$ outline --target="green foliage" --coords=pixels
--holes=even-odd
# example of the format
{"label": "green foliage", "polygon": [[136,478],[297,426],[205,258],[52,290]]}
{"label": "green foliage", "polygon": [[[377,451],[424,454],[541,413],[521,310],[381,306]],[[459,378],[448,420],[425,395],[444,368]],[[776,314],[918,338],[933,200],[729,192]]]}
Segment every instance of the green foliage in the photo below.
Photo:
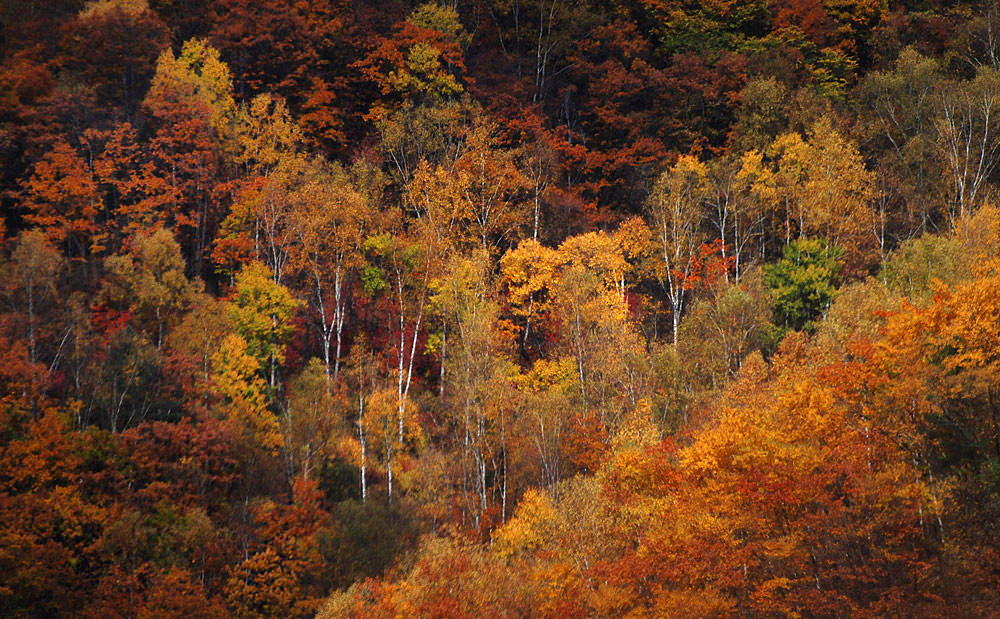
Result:
{"label": "green foliage", "polygon": [[244,267],[236,277],[235,293],[229,305],[228,314],[240,336],[246,341],[247,352],[259,361],[261,371],[266,375],[269,371],[273,382],[275,366],[284,363],[285,349],[294,327],[291,321],[301,302],[294,298],[288,288],[273,281],[270,269],[261,263],[254,262]]}
{"label": "green foliage", "polygon": [[820,95],[833,100],[843,100],[846,96],[848,83],[853,80],[857,70],[857,61],[841,51],[828,49],[820,53],[810,67],[813,81],[813,89]]}
{"label": "green foliage", "polygon": [[773,295],[776,321],[786,329],[812,331],[816,328],[818,319],[829,306],[833,299],[840,282],[841,258],[844,251],[836,247],[828,247],[819,239],[799,239],[786,246],[782,258],[775,263],[764,267],[765,281]]}
{"label": "green foliage", "polygon": [[886,284],[892,291],[905,297],[916,303],[928,301],[934,292],[933,284],[934,280],[947,284],[955,284],[968,278],[971,274],[971,256],[960,240],[954,237],[934,235],[925,235],[905,242],[891,254],[884,267],[882,277]]}
{"label": "green foliage", "polygon": [[378,267],[373,265],[365,265],[361,275],[363,286],[366,293],[372,295],[385,289],[388,285],[388,280],[385,271]]}
{"label": "green foliage", "polygon": [[768,19],[768,6],[764,0],[753,0],[734,3],[723,0],[709,0],[697,3],[649,3],[651,18],[656,19],[660,36],[659,49],[662,54],[669,55],[689,51],[701,51],[738,50],[760,36]]}
{"label": "green foliage", "polygon": [[389,287],[391,279],[395,280],[397,276],[409,273],[419,264],[422,249],[416,244],[408,243],[404,240],[388,234],[379,234],[367,238],[362,245],[362,249],[367,256],[368,262],[364,265],[361,275],[362,281],[365,291],[371,294],[383,291]]}

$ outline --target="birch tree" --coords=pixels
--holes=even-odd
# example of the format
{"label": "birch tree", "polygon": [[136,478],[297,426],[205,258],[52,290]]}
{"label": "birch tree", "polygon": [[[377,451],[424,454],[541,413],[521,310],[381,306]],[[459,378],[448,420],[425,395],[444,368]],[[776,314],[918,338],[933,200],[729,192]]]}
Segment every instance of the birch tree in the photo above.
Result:
{"label": "birch tree", "polygon": [[662,261],[658,270],[658,278],[671,306],[673,343],[677,343],[680,321],[688,295],[689,279],[693,272],[699,245],[707,238],[703,231],[705,221],[704,206],[710,191],[706,166],[692,156],[682,156],[673,166],[663,172],[655,184],[647,205],[647,210],[658,247],[658,253]]}

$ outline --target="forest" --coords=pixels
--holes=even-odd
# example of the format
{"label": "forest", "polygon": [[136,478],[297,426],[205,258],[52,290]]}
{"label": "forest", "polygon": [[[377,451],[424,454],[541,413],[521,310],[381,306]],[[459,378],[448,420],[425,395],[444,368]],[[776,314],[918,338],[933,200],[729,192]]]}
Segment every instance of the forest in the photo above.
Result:
{"label": "forest", "polygon": [[993,0],[0,0],[0,617],[971,617],[1000,616],[1000,6]]}

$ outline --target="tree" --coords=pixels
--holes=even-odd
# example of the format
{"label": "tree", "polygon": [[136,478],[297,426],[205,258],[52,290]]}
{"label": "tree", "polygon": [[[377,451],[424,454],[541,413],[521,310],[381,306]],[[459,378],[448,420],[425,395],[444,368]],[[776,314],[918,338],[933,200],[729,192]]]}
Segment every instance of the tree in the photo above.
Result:
{"label": "tree", "polygon": [[293,330],[291,319],[301,303],[295,299],[287,288],[275,282],[269,269],[258,261],[244,267],[236,277],[234,296],[227,306],[228,315],[237,332],[244,340],[247,353],[257,360],[258,370],[266,378],[273,389],[277,386],[278,370],[285,360],[285,347]]}
{"label": "tree", "polygon": [[518,444],[518,450],[534,452],[534,462],[537,467],[538,487],[554,489],[571,470],[567,458],[566,444],[574,406],[572,395],[578,391],[576,363],[569,357],[551,360],[539,359],[526,371],[519,372],[512,378],[517,391],[517,413],[512,437],[525,437]]}
{"label": "tree", "polygon": [[795,237],[815,236],[823,238],[828,245],[837,245],[844,249],[848,266],[854,270],[864,266],[868,258],[866,247],[879,238],[872,205],[875,197],[872,177],[855,145],[844,138],[834,129],[831,119],[824,117],[813,125],[804,141],[798,133],[783,134],[774,141],[768,151],[773,164],[770,173],[760,173],[755,165],[747,170],[756,177],[753,191],[763,198],[769,196],[780,204],[786,245]]}
{"label": "tree", "polygon": [[219,58],[218,52],[202,40],[193,39],[186,42],[177,58],[168,48],[159,58],[151,86],[143,103],[143,109],[153,122],[154,134],[150,141],[149,153],[155,176],[166,181],[162,207],[167,213],[166,224],[179,233],[196,271],[200,272],[205,251],[221,219],[219,196],[213,194],[226,153],[232,149],[234,119],[236,111],[228,68]]}
{"label": "tree", "polygon": [[181,254],[180,247],[171,232],[163,228],[157,228],[152,234],[134,239],[132,253],[108,258],[104,263],[112,278],[105,288],[106,297],[129,308],[141,323],[146,323],[147,337],[156,342],[157,350],[161,350],[168,326],[176,324],[193,302],[196,295],[200,292],[198,283],[189,281],[185,274],[186,264]]}
{"label": "tree", "polygon": [[344,328],[348,312],[349,284],[363,263],[362,246],[375,217],[372,203],[356,186],[349,174],[339,167],[317,161],[307,169],[304,181],[293,196],[299,207],[294,227],[298,242],[294,249],[296,267],[306,273],[312,288],[311,302],[318,321],[324,364],[328,381],[337,384],[344,344]]}
{"label": "tree", "polygon": [[466,97],[459,100],[433,105],[416,105],[407,103],[387,116],[376,121],[376,126],[380,139],[379,150],[385,160],[388,175],[400,191],[409,184],[422,162],[430,167],[436,164],[449,166],[459,157],[464,147],[464,139],[475,122],[475,118],[482,113],[478,105]]}
{"label": "tree", "polygon": [[5,291],[17,311],[21,311],[26,317],[26,336],[30,361],[34,363],[39,361],[38,341],[39,317],[45,313],[48,303],[54,298],[57,291],[57,279],[64,266],[62,257],[41,231],[29,230],[21,234],[8,264],[4,265],[4,278],[7,284]]}
{"label": "tree", "polygon": [[363,400],[363,406],[360,412],[363,418],[359,423],[359,428],[363,428],[366,440],[371,440],[381,457],[386,474],[386,484],[387,499],[391,503],[393,499],[394,476],[400,455],[406,447],[419,443],[421,438],[421,429],[416,416],[416,407],[412,400],[404,399],[401,406],[396,392],[391,387],[376,390]]}
{"label": "tree", "polygon": [[347,431],[343,426],[345,403],[332,395],[327,384],[326,372],[321,361],[313,358],[291,382],[283,409],[285,417],[284,444],[287,456],[290,462],[290,471],[306,480],[310,479],[316,469],[324,464],[335,452],[337,439]]}
{"label": "tree", "polygon": [[[211,8],[208,16],[196,21],[195,28],[206,33],[232,67],[235,87],[240,99],[247,100],[269,90],[288,100],[297,112],[315,108],[306,106],[312,97],[327,105],[313,114],[332,116],[335,123],[340,120],[336,103],[327,99],[338,86],[348,86],[345,90],[356,88],[349,80],[348,66],[354,58],[354,46],[361,43],[353,40],[355,25],[350,5],[341,1],[320,5],[303,5],[285,0],[265,5],[247,0],[223,0]],[[337,123],[328,128],[337,130]]]}
{"label": "tree", "polygon": [[500,609],[517,614],[528,614],[539,609],[527,593],[532,587],[509,569],[490,551],[456,535],[446,538],[428,537],[421,545],[414,565],[400,582],[384,582],[372,579],[358,582],[345,591],[331,596],[321,607],[318,616],[325,619],[346,616],[388,616],[411,613],[436,617],[467,615],[476,616],[487,615]]}
{"label": "tree", "polygon": [[874,71],[868,74],[859,86],[859,98],[869,113],[862,116],[865,133],[885,143],[878,146],[884,163],[878,172],[905,201],[912,227],[924,231],[933,225],[935,212],[943,206],[944,187],[938,188],[944,177],[934,122],[936,93],[943,87],[938,62],[932,58],[921,55],[915,48],[906,48],[900,52],[892,71]]}
{"label": "tree", "polygon": [[538,241],[541,230],[543,214],[542,209],[543,205],[551,195],[556,183],[559,172],[557,155],[545,137],[540,136],[523,144],[516,158],[519,170],[532,202],[532,239]]}
{"label": "tree", "polygon": [[763,225],[767,212],[766,199],[761,193],[770,193],[766,181],[770,172],[763,166],[761,154],[757,151],[745,152],[739,159],[731,157],[713,160],[709,165],[709,180],[713,189],[708,200],[712,210],[711,219],[716,229],[721,246],[721,256],[723,260],[731,259],[734,277],[738,281],[752,259],[753,242],[762,243]]}
{"label": "tree", "polygon": [[72,70],[78,71],[83,79],[95,86],[102,99],[121,105],[130,113],[134,111],[153,73],[153,67],[161,50],[169,44],[169,30],[156,13],[149,8],[147,1],[117,0],[99,0],[88,2],[73,21],[69,22],[64,30],[62,45],[65,50],[64,62]]}
{"label": "tree", "polygon": [[466,150],[453,166],[453,172],[462,182],[461,196],[466,205],[468,233],[479,238],[483,248],[501,247],[518,239],[524,222],[518,194],[525,182],[514,163],[513,153],[501,147],[500,128],[491,123],[484,121],[474,125],[466,139]]}
{"label": "tree", "polygon": [[381,39],[369,55],[357,64],[364,75],[377,86],[383,99],[373,107],[368,116],[374,119],[382,119],[404,103],[433,106],[452,99],[463,91],[461,77],[465,68],[462,47],[468,38],[453,8],[434,3],[425,3],[415,8],[408,18],[398,25],[393,36]]}
{"label": "tree", "polygon": [[221,61],[219,52],[202,39],[190,39],[184,43],[179,56],[175,56],[170,49],[165,50],[157,60],[156,71],[144,104],[156,115],[172,103],[196,101],[209,110],[209,123],[215,131],[217,137],[225,139],[231,136],[233,120],[236,114],[236,107],[232,94],[232,78],[227,65]]}
{"label": "tree", "polygon": [[723,386],[730,378],[736,377],[746,356],[755,350],[765,349],[773,336],[774,326],[770,323],[771,311],[769,292],[765,287],[762,274],[758,268],[745,274],[738,283],[719,282],[706,297],[695,301],[681,325],[681,356],[687,364],[699,367],[700,373],[709,375],[713,387]]}
{"label": "tree", "polygon": [[[773,172],[764,162],[762,151],[752,150],[743,154],[740,159],[740,167],[734,182],[735,195],[733,205],[732,224],[733,228],[732,241],[735,274],[737,281],[743,272],[745,263],[753,260],[748,249],[756,249],[759,257],[763,258],[768,240],[767,219],[772,213],[771,202],[777,198]],[[756,240],[756,248],[750,245]]]}
{"label": "tree", "polygon": [[952,187],[953,217],[961,217],[978,206],[984,184],[990,177],[1000,161],[1000,72],[990,67],[983,67],[978,70],[974,79],[942,88],[938,111],[937,128],[940,147],[944,152]]}
{"label": "tree", "polygon": [[788,88],[784,83],[771,76],[749,79],[743,89],[741,105],[737,111],[733,129],[735,136],[732,141],[736,152],[763,151],[781,133],[787,128],[788,118]]}
{"label": "tree", "polygon": [[392,304],[393,322],[386,325],[390,339],[386,346],[395,358],[390,371],[395,379],[400,441],[404,438],[404,423],[410,403],[410,390],[413,383],[418,343],[426,312],[435,260],[432,250],[440,247],[434,237],[423,237],[427,242],[405,236],[394,236],[383,233],[365,240],[363,247],[368,257],[368,263],[363,270],[362,279],[365,290],[370,294],[380,293],[385,294]]}
{"label": "tree", "polygon": [[257,537],[242,560],[230,569],[225,585],[225,593],[230,606],[236,614],[243,616],[275,617],[280,616],[305,617],[314,614],[319,601],[315,575],[322,567],[322,559],[317,549],[317,538],[330,524],[330,517],[320,503],[321,495],[314,481],[298,479],[293,483],[291,504],[278,504],[268,499],[253,506],[250,513]]}
{"label": "tree", "polygon": [[[935,285],[935,296],[925,308],[908,305],[888,314],[883,336],[875,345],[870,356],[875,384],[879,386],[879,403],[873,412],[877,423],[884,424],[891,436],[910,452],[915,462],[932,480],[950,476],[952,488],[938,481],[933,498],[948,507],[939,517],[954,519],[954,524],[939,524],[938,536],[960,536],[980,526],[971,522],[989,521],[996,509],[997,481],[995,463],[1000,456],[1000,416],[996,403],[999,388],[995,377],[998,361],[995,349],[998,308],[994,296],[999,282],[995,259],[980,266],[978,278],[949,287],[940,282]],[[943,498],[953,492],[954,499]]]}
{"label": "tree", "polygon": [[839,284],[842,251],[837,248],[828,246],[818,239],[800,239],[786,246],[781,261],[764,266],[765,282],[773,292],[776,317],[779,323],[789,329],[812,331],[817,326],[817,320],[828,308]]}
{"label": "tree", "polygon": [[691,156],[682,156],[673,166],[661,174],[652,191],[647,207],[662,264],[657,267],[657,276],[668,298],[672,310],[673,342],[677,343],[680,322],[688,292],[692,284],[691,278],[698,247],[704,238],[702,227],[704,219],[703,206],[709,191],[706,166]]}
{"label": "tree", "polygon": [[[567,9],[577,23],[565,33],[581,28],[584,32],[563,42],[569,49],[564,60],[548,59],[562,73],[546,75],[553,87],[547,107],[562,139],[556,142],[567,173],[567,181],[587,203],[596,202],[598,211],[590,215],[599,221],[607,218],[612,210],[629,209],[644,202],[648,191],[647,179],[671,161],[669,150],[683,153],[720,151],[726,142],[732,115],[744,84],[746,60],[743,56],[726,52],[709,54],[690,52],[660,54],[647,31],[636,23],[630,8],[599,13],[594,6],[582,5]],[[544,2],[544,11],[561,3]],[[651,23],[661,23],[661,16],[650,16]],[[668,115],[654,110],[672,110]],[[565,113],[567,104],[573,112]]]}
{"label": "tree", "polygon": [[235,199],[229,214],[222,223],[213,253],[214,260],[223,268],[232,267],[231,263],[243,261],[239,251],[249,253],[269,266],[278,284],[282,283],[294,252],[293,248],[303,208],[298,202],[304,195],[303,187],[309,184],[323,164],[318,160],[314,162],[301,153],[302,132],[290,116],[283,100],[260,94],[238,112],[233,129],[233,145],[228,159],[246,175],[234,187]]}
{"label": "tree", "polygon": [[804,232],[823,235],[828,245],[835,245],[856,252],[873,240],[871,236],[873,228],[871,203],[873,198],[872,179],[855,145],[840,136],[828,119],[822,119],[811,129],[805,159],[800,163],[804,166],[806,177],[799,197],[800,211],[805,213],[804,231],[800,229],[800,237]]}
{"label": "tree", "polygon": [[168,335],[165,342],[165,358],[168,378],[174,378],[178,396],[191,411],[204,410],[214,396],[214,386],[212,382],[213,357],[220,348],[222,341],[233,332],[229,319],[226,302],[203,293],[194,296],[188,311]]}
{"label": "tree", "polygon": [[558,272],[559,258],[556,250],[544,246],[534,239],[523,240],[517,247],[506,252],[500,261],[501,278],[498,284],[503,293],[506,305],[516,320],[523,321],[523,325],[518,325],[522,332],[522,350],[526,349],[532,329],[545,333],[551,329],[549,318],[552,290]]}
{"label": "tree", "polygon": [[235,113],[233,131],[234,150],[231,154],[233,160],[251,176],[269,177],[282,163],[286,163],[295,155],[301,152],[303,139],[302,130],[292,117],[283,99],[266,93],[255,96],[246,106],[240,106]]}
{"label": "tree", "polygon": [[405,197],[418,216],[427,220],[443,243],[449,243],[461,248],[477,241],[483,249],[495,252],[505,244],[516,240],[523,223],[518,193],[524,181],[514,164],[513,153],[500,148],[497,127],[479,118],[464,137],[464,144],[456,153],[456,160],[443,162],[435,167],[425,164],[419,165],[407,188]]}
{"label": "tree", "polygon": [[590,233],[567,239],[558,248],[562,268],[552,290],[553,306],[559,321],[560,352],[573,358],[577,367],[582,414],[596,414],[602,424],[614,426],[621,412],[619,399],[636,398],[636,393],[629,388],[629,359],[641,346],[629,322],[624,278],[627,265],[614,239],[604,233]]}
{"label": "tree", "polygon": [[224,417],[237,421],[252,440],[252,445],[257,445],[276,455],[283,442],[280,423],[269,407],[270,398],[268,386],[260,375],[259,359],[251,354],[248,344],[239,335],[229,335],[222,341],[218,350],[212,355],[212,379],[218,394],[222,397],[222,413]]}
{"label": "tree", "polygon": [[85,260],[93,253],[101,254],[101,247],[99,240],[101,234],[100,217],[103,207],[90,163],[65,141],[59,141],[37,162],[25,189],[25,205],[29,211],[25,219],[41,228],[51,242],[65,247],[71,257],[78,260]]}
{"label": "tree", "polygon": [[84,379],[87,390],[85,397],[100,426],[115,434],[164,413],[169,414],[169,408],[165,409],[160,389],[162,365],[160,355],[150,341],[129,326],[113,328],[104,337],[104,342],[97,355],[97,362],[92,364],[89,375]]}
{"label": "tree", "polygon": [[94,168],[102,193],[102,198],[107,207],[107,218],[104,224],[103,242],[109,252],[120,253],[128,249],[127,245],[131,238],[145,233],[152,228],[166,226],[179,222],[187,225],[183,212],[178,210],[178,202],[184,199],[176,182],[176,168],[169,170],[157,166],[158,157],[161,153],[151,152],[137,129],[130,122],[118,123],[108,131],[88,130],[85,134],[89,148],[94,154]]}
{"label": "tree", "polygon": [[233,241],[249,248],[252,259],[260,261],[267,266],[276,284],[282,285],[291,258],[296,237],[295,233],[296,207],[292,194],[303,162],[297,159],[285,162],[269,177],[257,176],[247,181],[238,194],[228,217],[222,222],[214,256],[221,266],[228,266],[223,261],[230,257],[220,249],[227,248],[226,241]]}
{"label": "tree", "polygon": [[498,328],[499,307],[491,295],[488,254],[483,249],[470,259],[455,258],[450,262],[439,290],[431,299],[441,314],[444,329],[439,348],[442,363],[441,390],[455,432],[453,444],[461,449],[461,486],[465,501],[464,509],[472,516],[474,529],[480,531],[491,507],[489,496],[496,500],[497,488],[490,489],[490,479],[497,479],[500,497],[500,518],[505,520],[507,501],[507,437],[511,424],[505,393],[508,382],[509,369],[503,353],[510,342]]}
{"label": "tree", "polygon": [[[650,535],[650,543],[675,539],[680,543],[656,558],[662,576],[684,584],[680,588],[712,588],[736,603],[763,612],[788,612],[794,608],[826,609],[920,607],[925,563],[934,553],[924,544],[917,506],[922,489],[906,461],[888,438],[863,429],[858,377],[848,363],[818,372],[802,357],[808,353],[801,342],[788,339],[769,371],[746,374],[742,385],[730,394],[739,405],[727,407],[720,421],[703,431],[693,444],[678,455],[683,477],[679,492],[690,499],[694,514],[677,505],[681,530]],[[729,548],[725,565],[707,566],[688,552],[715,556]],[[706,504],[714,505],[712,521],[699,521],[695,514]],[[738,488],[749,479],[755,480],[749,493]],[[694,573],[713,576],[686,580]],[[861,547],[869,550],[860,554],[848,549]]]}
{"label": "tree", "polygon": [[964,56],[966,61],[973,66],[991,66],[995,69],[1000,69],[1000,37],[997,32],[1000,27],[1000,12],[996,7],[986,3],[981,3],[981,8],[973,9],[976,14],[969,22],[963,33],[968,45],[968,49]]}

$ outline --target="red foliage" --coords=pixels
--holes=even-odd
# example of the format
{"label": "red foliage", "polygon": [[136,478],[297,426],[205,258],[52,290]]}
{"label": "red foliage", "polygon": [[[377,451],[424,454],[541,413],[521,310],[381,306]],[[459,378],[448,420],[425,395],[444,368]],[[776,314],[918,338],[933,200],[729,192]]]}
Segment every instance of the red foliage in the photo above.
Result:
{"label": "red foliage", "polygon": [[728,274],[735,264],[735,257],[726,255],[726,246],[720,238],[708,243],[702,243],[693,259],[691,268],[687,274],[679,270],[674,270],[673,274],[681,283],[684,289],[691,290],[701,287],[709,287]]}

